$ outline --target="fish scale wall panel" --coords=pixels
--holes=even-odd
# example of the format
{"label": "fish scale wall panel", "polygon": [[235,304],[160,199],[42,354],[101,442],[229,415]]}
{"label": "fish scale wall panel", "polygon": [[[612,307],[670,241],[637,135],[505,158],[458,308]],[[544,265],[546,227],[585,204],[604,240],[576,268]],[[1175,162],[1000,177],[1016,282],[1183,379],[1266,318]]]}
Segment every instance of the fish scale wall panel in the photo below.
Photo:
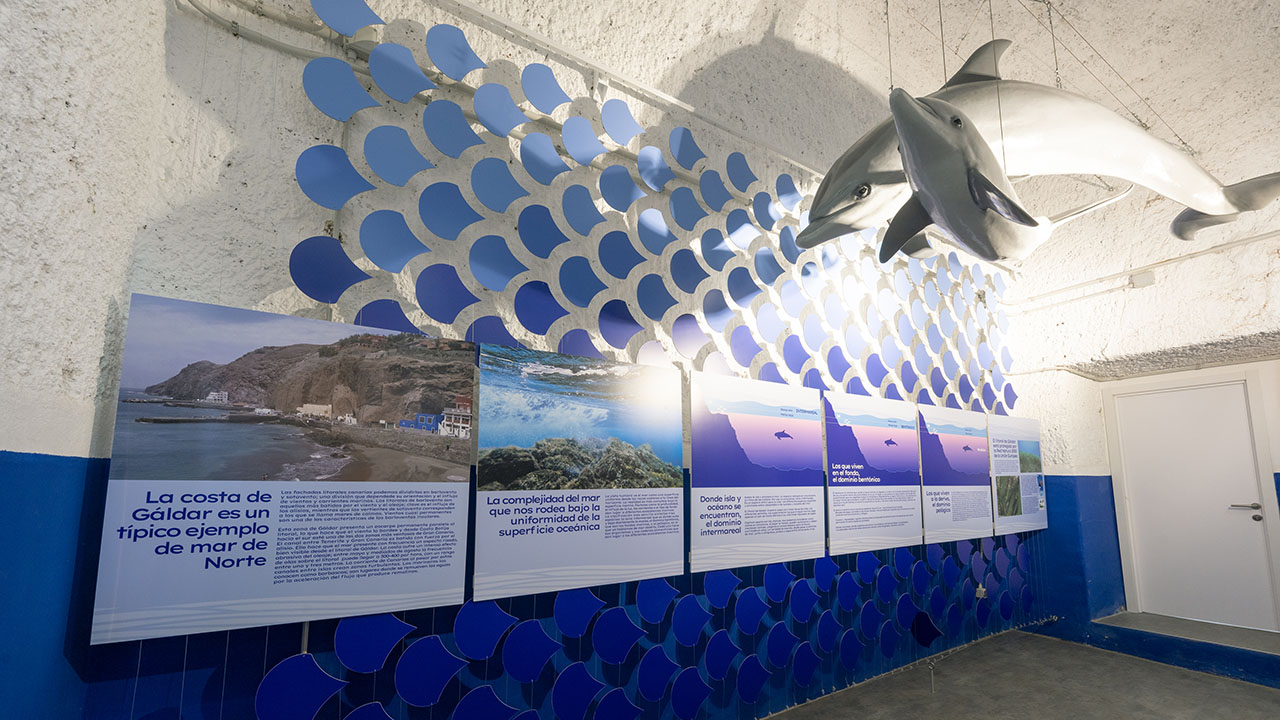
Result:
{"label": "fish scale wall panel", "polygon": [[[460,29],[444,24],[421,30],[396,20],[386,24],[367,64],[328,57],[310,62],[299,80],[318,111],[345,125],[343,147],[319,145],[301,153],[294,168],[297,185],[333,223],[335,237],[300,238],[287,263],[296,286],[315,301],[331,304],[334,319],[435,335],[747,376],[769,381],[1003,414],[1014,404],[1002,276],[958,255],[877,263],[875,232],[863,232],[802,252],[794,239],[807,220],[802,200],[816,180],[742,147],[721,154],[722,137],[702,142],[697,121],[667,114],[657,126],[640,126],[626,97],[569,97],[550,66],[480,59]],[[102,667],[130,668],[91,680],[86,717],[233,717],[285,718],[519,720],[759,718],[987,635],[1044,620],[1038,565],[1019,534],[978,542],[947,543],[681,576],[377,616],[120,644],[90,650]],[[314,9],[332,29],[346,35],[383,20],[357,0],[314,0]]]}

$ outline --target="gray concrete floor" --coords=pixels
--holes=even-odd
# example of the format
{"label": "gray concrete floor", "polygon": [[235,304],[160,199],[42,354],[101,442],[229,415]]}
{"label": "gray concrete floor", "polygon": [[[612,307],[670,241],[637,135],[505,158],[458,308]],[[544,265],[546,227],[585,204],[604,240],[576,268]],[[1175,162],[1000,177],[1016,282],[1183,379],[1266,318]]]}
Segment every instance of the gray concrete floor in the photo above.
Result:
{"label": "gray concrete floor", "polygon": [[1233,720],[1275,720],[1280,717],[1280,690],[1197,672],[1023,632],[1010,632],[977,643],[940,660],[934,671],[935,693],[930,693],[930,671],[926,665],[870,681],[774,716],[780,720],[915,720],[1080,720],[1093,719],[1208,720],[1218,718]]}
{"label": "gray concrete floor", "polygon": [[1263,630],[1236,627],[1147,613],[1129,613],[1125,612],[1095,621],[1102,624],[1139,630],[1188,639],[1280,655],[1280,633]]}

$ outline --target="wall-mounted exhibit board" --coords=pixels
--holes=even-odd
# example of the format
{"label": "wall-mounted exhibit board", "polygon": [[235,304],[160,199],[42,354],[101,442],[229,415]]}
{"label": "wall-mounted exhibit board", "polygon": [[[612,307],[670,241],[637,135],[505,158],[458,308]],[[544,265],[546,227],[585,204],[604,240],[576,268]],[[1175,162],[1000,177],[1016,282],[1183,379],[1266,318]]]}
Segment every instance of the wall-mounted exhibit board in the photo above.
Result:
{"label": "wall-mounted exhibit board", "polygon": [[925,542],[933,543],[993,536],[990,472],[987,443],[987,417],[981,413],[942,407],[919,405],[918,409],[921,467],[924,493],[923,506]]}
{"label": "wall-mounted exhibit board", "polygon": [[825,536],[823,514],[822,431],[818,390],[704,373],[691,374],[691,565],[693,572],[819,557],[824,554]]}
{"label": "wall-mounted exhibit board", "polygon": [[673,367],[655,367],[482,344],[479,357],[478,442],[474,595],[481,600],[680,574],[683,570],[683,433],[680,371]]}
{"label": "wall-mounted exhibit board", "polygon": [[1048,524],[1040,442],[1040,425],[1036,419],[992,415],[988,419],[988,432],[993,493],[992,498],[996,534],[1000,535],[1047,528]]}
{"label": "wall-mounted exhibit board", "polygon": [[134,294],[126,334],[91,637],[93,644],[453,604],[463,600],[469,469],[473,453],[469,435],[475,346],[470,343]]}
{"label": "wall-mounted exhibit board", "polygon": [[822,394],[826,421],[827,492],[829,551],[832,555],[921,544],[922,539],[921,481],[916,406],[912,403],[840,393],[827,392]]}

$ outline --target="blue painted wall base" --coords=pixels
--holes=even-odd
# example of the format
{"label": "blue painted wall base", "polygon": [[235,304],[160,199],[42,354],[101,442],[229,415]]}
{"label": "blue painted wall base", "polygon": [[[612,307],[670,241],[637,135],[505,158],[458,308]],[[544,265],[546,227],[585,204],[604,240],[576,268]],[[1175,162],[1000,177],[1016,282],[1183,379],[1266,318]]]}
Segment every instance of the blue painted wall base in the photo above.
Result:
{"label": "blue painted wall base", "polygon": [[1125,610],[1125,597],[1111,476],[1045,476],[1050,529],[1032,536],[1028,543],[1034,557],[1033,564],[1042,570],[1048,589],[1044,611],[1059,618],[1035,630],[1041,634],[1185,668],[1280,688],[1280,663],[1274,655],[1092,622]]}

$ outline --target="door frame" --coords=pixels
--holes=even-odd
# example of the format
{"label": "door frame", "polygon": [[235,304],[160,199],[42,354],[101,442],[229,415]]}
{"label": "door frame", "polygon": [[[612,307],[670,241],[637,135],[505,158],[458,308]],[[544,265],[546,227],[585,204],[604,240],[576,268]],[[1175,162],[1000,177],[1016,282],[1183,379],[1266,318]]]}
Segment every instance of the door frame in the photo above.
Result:
{"label": "door frame", "polygon": [[1113,490],[1127,609],[1132,612],[1143,611],[1128,498],[1128,493],[1121,451],[1117,412],[1117,399],[1122,397],[1227,385],[1242,385],[1252,431],[1251,441],[1254,451],[1255,474],[1264,521],[1264,535],[1270,563],[1272,592],[1277,622],[1280,626],[1280,502],[1275,481],[1265,414],[1262,377],[1257,368],[1235,367],[1191,371],[1172,374],[1155,379],[1148,378],[1115,381],[1102,384],[1102,402],[1105,424],[1108,456],[1111,464]]}

